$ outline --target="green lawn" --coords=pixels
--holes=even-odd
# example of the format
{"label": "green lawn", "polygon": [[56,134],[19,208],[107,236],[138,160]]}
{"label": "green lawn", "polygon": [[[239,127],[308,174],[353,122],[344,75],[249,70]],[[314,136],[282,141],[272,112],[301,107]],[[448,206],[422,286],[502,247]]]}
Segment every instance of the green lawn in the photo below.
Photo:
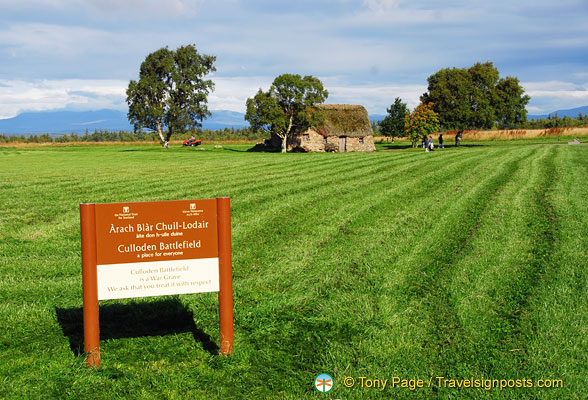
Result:
{"label": "green lawn", "polygon": [[[290,154],[246,152],[247,146],[160,149],[157,145],[0,148],[0,399],[297,399],[469,398],[588,399],[588,147],[520,142],[479,142],[429,153],[399,145],[380,144],[374,154]],[[86,371],[83,350],[79,203],[213,198],[230,195],[232,204],[235,352],[231,358],[218,357],[218,301],[215,293],[101,302],[102,368]],[[509,379],[536,385],[540,379],[560,380],[561,388],[449,388],[438,377],[449,379]],[[321,372],[334,377],[334,389],[320,394],[312,384]],[[413,390],[392,386],[392,378],[422,379],[425,387]],[[385,390],[363,387],[373,379],[388,380]],[[355,378],[354,388],[344,387],[345,377]]]}

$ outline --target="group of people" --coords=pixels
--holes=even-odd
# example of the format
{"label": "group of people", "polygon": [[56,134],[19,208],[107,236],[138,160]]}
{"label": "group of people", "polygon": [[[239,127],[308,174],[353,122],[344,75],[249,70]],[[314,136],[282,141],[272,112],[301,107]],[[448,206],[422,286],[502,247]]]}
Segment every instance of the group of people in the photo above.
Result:
{"label": "group of people", "polygon": [[[434,144],[432,135],[427,137],[426,134],[423,138],[422,143],[422,147],[425,148],[426,152],[433,151],[434,151]],[[443,136],[444,135],[440,134],[438,140],[439,144],[438,148],[444,148],[443,140]]]}

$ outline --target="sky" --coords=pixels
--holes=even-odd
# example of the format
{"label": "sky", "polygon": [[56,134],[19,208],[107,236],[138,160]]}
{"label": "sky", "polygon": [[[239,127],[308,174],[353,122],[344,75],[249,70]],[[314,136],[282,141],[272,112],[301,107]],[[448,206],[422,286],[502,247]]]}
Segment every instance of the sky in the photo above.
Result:
{"label": "sky", "polygon": [[127,109],[125,93],[129,81],[138,79],[140,64],[149,53],[166,46],[171,49],[193,43],[200,53],[216,56],[216,71],[209,76],[215,83],[215,91],[208,97],[210,110],[228,110],[244,112],[246,99],[253,96],[259,88],[267,90],[276,76],[285,73],[317,76],[329,92],[327,103],[363,104],[370,114],[384,114],[398,96],[413,109],[427,88],[427,78],[442,68],[467,68],[478,62],[492,61],[502,77],[516,76],[531,99],[527,107],[529,114],[540,114],[588,105],[588,0],[444,0],[291,0],[0,0],[0,118],[11,118],[24,111],[62,110]]}

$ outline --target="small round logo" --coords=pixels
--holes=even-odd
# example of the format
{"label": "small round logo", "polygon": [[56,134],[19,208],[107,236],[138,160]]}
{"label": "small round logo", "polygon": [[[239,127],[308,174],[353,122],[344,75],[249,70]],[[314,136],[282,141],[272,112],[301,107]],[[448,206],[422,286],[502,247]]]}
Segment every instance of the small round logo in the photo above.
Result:
{"label": "small round logo", "polygon": [[326,374],[321,374],[315,378],[315,388],[320,392],[329,392],[333,387],[333,379],[330,375]]}

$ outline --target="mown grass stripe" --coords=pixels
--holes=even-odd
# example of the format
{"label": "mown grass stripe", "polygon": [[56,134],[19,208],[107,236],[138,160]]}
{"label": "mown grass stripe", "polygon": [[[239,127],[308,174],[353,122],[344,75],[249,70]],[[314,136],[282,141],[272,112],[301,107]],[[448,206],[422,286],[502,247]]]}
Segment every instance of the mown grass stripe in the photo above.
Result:
{"label": "mown grass stripe", "polygon": [[524,368],[527,373],[538,378],[562,379],[564,385],[563,389],[553,390],[560,398],[586,398],[588,394],[588,326],[588,273],[585,267],[588,263],[588,204],[585,200],[588,196],[588,166],[586,153],[570,147],[554,150],[555,181],[546,198],[555,217],[554,244],[549,257],[549,262],[544,265],[539,283],[527,301],[529,310],[521,316],[521,341],[525,343],[526,353]]}
{"label": "mown grass stripe", "polygon": [[[500,190],[505,186],[515,173],[519,165],[525,158],[532,157],[531,153],[510,161],[485,183],[466,198],[467,206],[462,210],[461,219],[453,222],[453,227],[444,228],[446,239],[438,242],[437,246],[444,250],[430,256],[421,263],[428,266],[425,270],[427,274],[426,278],[415,276],[416,279],[408,283],[411,289],[415,286],[416,290],[408,290],[407,298],[412,299],[424,296],[422,303],[427,312],[420,307],[421,312],[425,311],[430,319],[425,323],[430,325],[432,343],[426,345],[430,348],[432,359],[431,369],[440,376],[450,376],[456,374],[456,365],[463,362],[459,351],[454,351],[456,336],[463,336],[459,319],[456,314],[454,301],[449,290],[454,272],[454,265],[469,249],[472,241],[478,232],[480,222],[488,208],[500,194]],[[421,314],[419,321],[423,319]]]}
{"label": "mown grass stripe", "polygon": [[[452,272],[452,264],[463,254],[475,231],[479,219],[488,205],[488,200],[493,197],[515,171],[518,163],[529,156],[528,150],[526,154],[518,155],[503,167],[498,167],[495,171],[474,184],[468,193],[453,204],[451,209],[430,233],[431,237],[435,238],[434,246],[418,243],[410,252],[410,256],[399,259],[394,262],[404,273],[400,275],[401,280],[395,279],[396,283],[391,288],[391,297],[396,299],[395,312],[406,325],[407,329],[415,329],[413,337],[424,342],[415,342],[407,336],[403,340],[414,343],[407,350],[418,349],[422,352],[421,363],[430,364],[430,371],[445,372],[451,368],[452,359],[444,357],[450,352],[452,331],[459,330],[459,324],[454,313],[446,288]],[[444,231],[444,235],[440,237],[435,231]]]}

